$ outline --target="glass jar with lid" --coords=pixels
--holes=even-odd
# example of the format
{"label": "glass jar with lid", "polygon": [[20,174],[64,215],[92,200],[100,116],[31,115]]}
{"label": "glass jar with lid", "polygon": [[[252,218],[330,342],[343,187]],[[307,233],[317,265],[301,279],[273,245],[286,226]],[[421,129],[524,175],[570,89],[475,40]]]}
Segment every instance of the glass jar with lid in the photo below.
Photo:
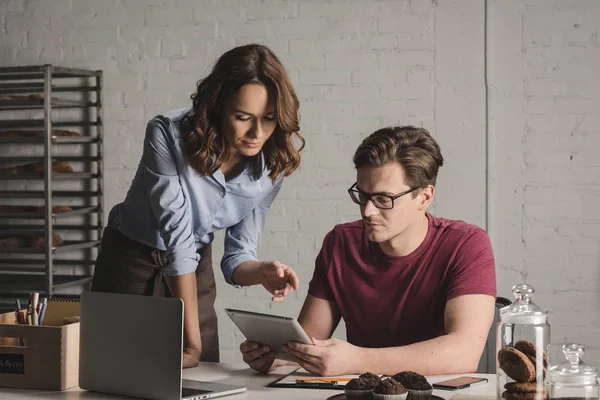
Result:
{"label": "glass jar with lid", "polygon": [[561,364],[553,366],[550,370],[549,383],[548,382],[549,397],[552,399],[571,400],[580,399],[597,400],[599,397],[598,372],[596,368],[586,364],[582,359],[585,349],[583,345],[572,343],[566,343],[562,348],[566,361]]}
{"label": "glass jar with lid", "polygon": [[548,322],[548,312],[537,305],[533,301],[534,287],[527,284],[518,284],[513,287],[512,291],[515,299],[512,304],[501,309],[500,313],[497,361],[497,400],[545,400],[547,396],[546,382],[548,365],[548,352],[550,340],[550,326]]}

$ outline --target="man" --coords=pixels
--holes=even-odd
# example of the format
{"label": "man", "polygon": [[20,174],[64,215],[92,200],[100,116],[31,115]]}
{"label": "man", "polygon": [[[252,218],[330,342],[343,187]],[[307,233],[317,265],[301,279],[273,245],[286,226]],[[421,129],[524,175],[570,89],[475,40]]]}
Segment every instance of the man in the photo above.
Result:
{"label": "man", "polygon": [[[464,222],[437,218],[425,212],[434,198],[437,173],[443,161],[439,146],[425,129],[412,127],[392,127],[378,130],[364,140],[354,155],[358,181],[348,190],[352,200],[360,206],[362,220],[336,226],[325,238],[299,319],[300,323],[315,344],[289,343],[285,349],[304,369],[322,376],[370,372],[389,375],[408,370],[427,375],[475,372],[494,316],[496,289],[494,257],[488,236],[482,229]],[[260,372],[266,372],[283,361],[274,362],[274,352],[255,343],[245,342],[240,346],[245,362]],[[346,323],[348,341],[330,339],[341,317]]]}

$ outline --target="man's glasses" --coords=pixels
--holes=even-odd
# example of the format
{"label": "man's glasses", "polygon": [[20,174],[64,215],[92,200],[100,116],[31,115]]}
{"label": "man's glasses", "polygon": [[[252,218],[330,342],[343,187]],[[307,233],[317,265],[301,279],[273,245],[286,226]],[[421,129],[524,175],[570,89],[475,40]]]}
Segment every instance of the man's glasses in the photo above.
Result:
{"label": "man's glasses", "polygon": [[355,183],[347,190],[350,196],[354,203],[363,206],[370,200],[376,208],[383,209],[392,209],[394,206],[394,200],[405,195],[415,191],[420,187],[415,187],[394,196],[391,196],[383,194],[374,194],[370,195],[363,192],[356,188],[357,183]]}

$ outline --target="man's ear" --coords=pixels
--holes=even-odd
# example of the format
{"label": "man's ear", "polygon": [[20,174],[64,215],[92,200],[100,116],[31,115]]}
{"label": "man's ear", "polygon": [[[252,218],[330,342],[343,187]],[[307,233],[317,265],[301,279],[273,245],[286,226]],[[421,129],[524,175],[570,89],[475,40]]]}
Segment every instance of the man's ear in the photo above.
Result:
{"label": "man's ear", "polygon": [[426,211],[429,206],[432,202],[435,194],[435,189],[433,185],[429,185],[426,187],[421,189],[419,195],[420,202],[419,205],[419,211]]}

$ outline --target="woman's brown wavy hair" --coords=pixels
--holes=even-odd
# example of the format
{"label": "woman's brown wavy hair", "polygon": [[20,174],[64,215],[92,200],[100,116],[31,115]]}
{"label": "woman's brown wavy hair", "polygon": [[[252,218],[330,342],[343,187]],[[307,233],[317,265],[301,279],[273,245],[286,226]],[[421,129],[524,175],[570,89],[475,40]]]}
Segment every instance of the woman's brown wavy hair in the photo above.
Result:
{"label": "woman's brown wavy hair", "polygon": [[[195,129],[186,136],[186,153],[190,164],[203,176],[214,173],[229,158],[231,150],[224,137],[219,131],[221,112],[225,107],[226,102],[245,84],[262,84],[273,97],[276,108],[277,126],[271,136],[263,146],[262,151],[270,177],[274,182],[279,175],[288,176],[300,165],[300,151],[304,148],[305,140],[299,132],[299,102],[292,85],[282,64],[272,51],[264,45],[250,44],[231,49],[218,59],[211,73],[197,83],[197,92],[191,96],[193,103],[193,113],[192,118]],[[260,167],[260,156],[253,161],[256,168]],[[299,139],[300,145],[297,149],[293,142],[295,137]],[[262,172],[255,169],[255,173]]]}

